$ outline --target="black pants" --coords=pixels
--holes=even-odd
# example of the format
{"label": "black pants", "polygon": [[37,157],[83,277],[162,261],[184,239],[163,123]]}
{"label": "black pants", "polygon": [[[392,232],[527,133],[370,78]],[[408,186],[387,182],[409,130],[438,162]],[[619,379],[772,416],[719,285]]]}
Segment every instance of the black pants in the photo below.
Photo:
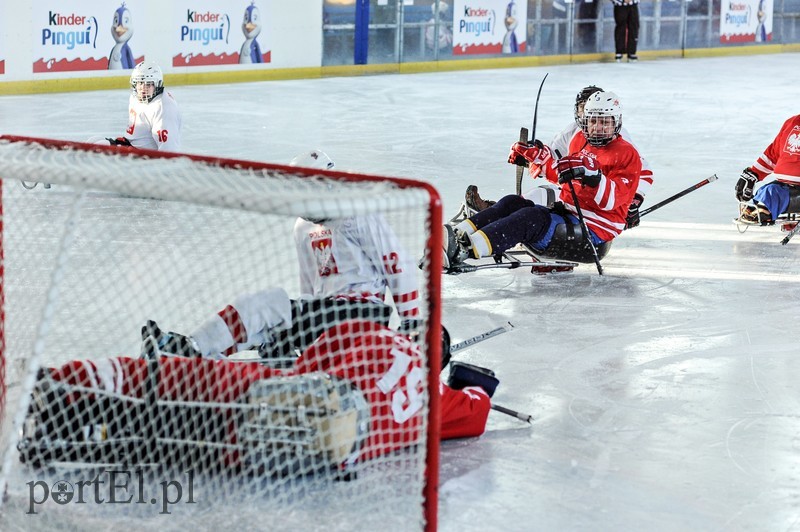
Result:
{"label": "black pants", "polygon": [[614,6],[615,32],[615,40],[616,54],[621,55],[626,54],[630,57],[636,55],[637,50],[639,27],[639,17],[638,4],[628,4],[630,5]]}

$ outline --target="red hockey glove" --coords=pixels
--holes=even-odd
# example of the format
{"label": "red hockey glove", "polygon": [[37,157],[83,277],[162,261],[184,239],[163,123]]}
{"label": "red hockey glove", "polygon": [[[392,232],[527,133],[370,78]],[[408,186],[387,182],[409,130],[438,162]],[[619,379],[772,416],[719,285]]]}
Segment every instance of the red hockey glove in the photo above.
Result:
{"label": "red hockey glove", "polygon": [[508,160],[509,163],[526,167],[530,165],[543,166],[552,159],[552,156],[550,148],[537,139],[533,141],[533,145],[529,145],[519,142],[512,145]]}
{"label": "red hockey glove", "polygon": [[118,137],[116,138],[106,138],[112,146],[119,146],[132,147],[130,140],[125,137]]}
{"label": "red hockey glove", "polygon": [[571,155],[558,160],[556,166],[556,170],[558,174],[558,184],[564,184],[574,180],[580,180],[585,186],[596,187],[599,185],[602,174],[595,159],[586,156],[576,155]]}
{"label": "red hockey glove", "polygon": [[744,169],[735,186],[735,196],[738,201],[748,201],[752,199],[754,194],[754,188],[755,184],[758,180],[758,175],[749,167]]}
{"label": "red hockey glove", "polygon": [[631,203],[629,207],[628,212],[626,218],[626,228],[629,229],[638,226],[640,222],[640,218],[639,209],[644,199],[641,195],[637,193]]}

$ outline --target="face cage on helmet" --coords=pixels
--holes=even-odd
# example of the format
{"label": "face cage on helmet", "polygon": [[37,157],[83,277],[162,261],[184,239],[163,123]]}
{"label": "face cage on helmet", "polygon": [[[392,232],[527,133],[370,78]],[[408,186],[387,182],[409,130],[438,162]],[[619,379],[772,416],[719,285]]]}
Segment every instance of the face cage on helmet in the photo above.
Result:
{"label": "face cage on helmet", "polygon": [[[155,82],[146,80],[141,77],[136,80],[131,80],[131,89],[135,98],[142,103],[149,103],[159,95],[163,93],[164,88],[163,85],[156,85]],[[140,83],[143,82],[147,85],[151,85],[151,84],[155,87],[152,96],[145,96],[140,98],[137,89],[137,83]]]}
{"label": "face cage on helmet", "polygon": [[579,120],[580,127],[589,144],[593,146],[600,147],[607,145],[617,136],[621,128],[621,120],[617,120],[615,117],[603,114],[593,114],[592,118],[611,118],[614,122],[613,132],[609,133],[595,134],[591,135],[589,131],[589,117],[584,114],[583,118]]}

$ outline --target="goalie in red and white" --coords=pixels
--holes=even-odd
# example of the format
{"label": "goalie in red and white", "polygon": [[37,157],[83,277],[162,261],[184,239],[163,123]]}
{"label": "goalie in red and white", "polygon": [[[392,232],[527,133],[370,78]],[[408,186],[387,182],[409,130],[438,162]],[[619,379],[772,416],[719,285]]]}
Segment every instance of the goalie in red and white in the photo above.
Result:
{"label": "goalie in red and white", "polygon": [[[72,361],[62,366],[41,370],[20,445],[21,460],[37,465],[65,461],[92,461],[213,466],[273,473],[298,472],[301,461],[309,472],[324,469],[346,472],[356,464],[422,442],[425,372],[420,348],[407,337],[371,320],[349,320],[330,327],[288,368],[274,368],[259,362],[163,355],[156,344],[161,333],[157,328],[143,331],[145,356]],[[491,404],[489,400],[499,382],[487,369],[453,362],[448,384],[440,383],[441,405],[441,435],[443,439],[482,435]],[[443,343],[449,347],[449,338],[444,333]]]}

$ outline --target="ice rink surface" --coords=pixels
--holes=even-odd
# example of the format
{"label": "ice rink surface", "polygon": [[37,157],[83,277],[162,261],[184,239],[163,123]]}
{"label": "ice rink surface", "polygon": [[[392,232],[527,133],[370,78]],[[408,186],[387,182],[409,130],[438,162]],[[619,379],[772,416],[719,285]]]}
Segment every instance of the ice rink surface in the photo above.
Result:
{"label": "ice rink surface", "polygon": [[[618,93],[624,109],[624,124],[655,171],[655,183],[644,204],[645,208],[715,173],[719,180],[643,218],[642,225],[619,236],[603,263],[606,272],[601,278],[593,265],[582,265],[570,274],[539,276],[524,271],[492,270],[444,278],[444,321],[455,342],[510,320],[517,329],[460,353],[457,358],[494,369],[501,381],[495,402],[534,415],[532,426],[493,411],[485,435],[476,439],[446,442],[442,446],[439,521],[441,530],[800,530],[800,364],[795,314],[800,296],[800,237],[783,247],[779,229],[753,228],[740,235],[732,221],[738,208],[732,190],[738,176],[771,142],[784,120],[797,112],[798,54],[652,61],[635,64],[601,64],[182,87],[170,87],[183,112],[185,152],[286,163],[295,155],[314,147],[324,149],[342,170],[415,178],[433,183],[442,194],[447,219],[457,211],[467,184],[477,184],[483,196],[494,199],[514,191],[514,170],[505,160],[521,126],[531,127],[536,92],[543,75],[549,73],[540,101],[537,136],[546,142],[572,119],[575,93],[590,83]],[[0,97],[0,132],[76,140],[123,134],[127,121],[127,91]]]}

